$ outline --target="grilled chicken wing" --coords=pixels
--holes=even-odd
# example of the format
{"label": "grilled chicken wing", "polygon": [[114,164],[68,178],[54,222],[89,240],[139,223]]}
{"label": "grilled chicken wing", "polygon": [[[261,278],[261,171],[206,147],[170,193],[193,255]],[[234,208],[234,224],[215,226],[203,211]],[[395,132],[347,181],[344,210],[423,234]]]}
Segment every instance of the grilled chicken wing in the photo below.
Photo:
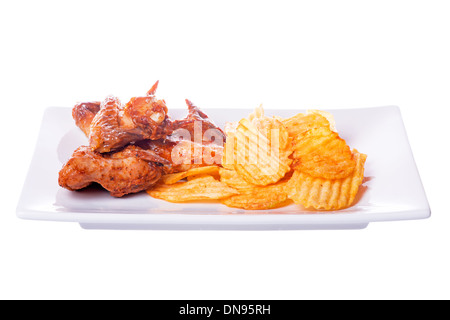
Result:
{"label": "grilled chicken wing", "polygon": [[225,133],[190,101],[186,100],[189,112],[186,118],[172,122],[167,115],[167,109],[164,100],[156,100],[155,93],[158,83],[157,81],[144,97],[134,97],[124,106],[117,97],[109,96],[102,102],[85,102],[76,104],[71,112],[76,123],[89,139],[89,146],[78,147],[59,173],[59,184],[66,189],[73,190],[83,189],[92,183],[99,183],[115,197],[147,190],[158,181],[162,174],[184,171],[196,167],[221,163]]}
{"label": "grilled chicken wing", "polygon": [[192,168],[215,164],[221,164],[223,149],[226,137],[222,130],[204,113],[190,101],[186,99],[188,107],[188,114],[186,118],[179,120],[175,120],[172,125],[174,130],[172,134],[165,139],[155,140],[146,140],[136,143],[144,149],[151,150],[163,158],[171,162],[172,166],[168,171],[174,173],[188,170]]}
{"label": "grilled chicken wing", "polygon": [[214,143],[208,144],[201,144],[188,140],[182,140],[175,142],[167,140],[142,140],[136,144],[146,150],[150,150],[165,159],[171,162],[171,166],[167,167],[165,171],[167,173],[174,173],[186,171],[193,168],[211,165],[220,165],[222,160],[223,152],[223,146]]}
{"label": "grilled chicken wing", "polygon": [[150,150],[144,150],[135,146],[129,146],[122,150],[111,154],[101,154],[86,146],[81,146],[74,152],[72,156],[59,173],[59,185],[72,191],[82,189],[88,186],[92,183],[97,183],[110,192],[113,197],[121,197],[126,194],[135,193],[148,189],[159,180],[164,171],[162,164],[168,165],[168,161],[158,156]]}
{"label": "grilled chicken wing", "polygon": [[[220,164],[223,152],[223,145],[225,141],[225,134],[209,117],[190,101],[186,99],[186,103],[188,107],[188,115],[183,119],[173,121],[168,125],[174,131],[164,139],[150,140],[141,140],[134,143],[143,149],[150,150],[171,163],[171,167],[166,166],[167,172],[180,172],[195,167],[213,164]],[[73,110],[74,118],[78,126],[89,136],[89,130],[92,120],[96,113],[93,103],[82,103],[75,106]],[[107,113],[105,109],[103,117],[107,117]],[[175,154],[175,159],[171,156]],[[112,112],[113,116],[116,112]],[[113,121],[105,121],[110,123]]]}
{"label": "grilled chicken wing", "polygon": [[158,84],[157,81],[149,91],[146,96],[140,97],[134,97],[124,106],[117,97],[109,96],[100,104],[100,109],[92,120],[90,127],[89,138],[89,144],[93,151],[104,153],[110,152],[121,148],[130,143],[141,140],[146,139],[154,140],[164,138],[172,132],[172,128],[171,123],[167,116],[167,108],[164,100],[157,100],[154,95]]}
{"label": "grilled chicken wing", "polygon": [[206,143],[211,142],[211,140],[208,136],[207,131],[211,129],[211,131],[217,131],[213,133],[215,137],[222,139],[223,143],[225,140],[225,135],[223,131],[217,126],[214,123],[210,118],[189,100],[185,99],[186,103],[188,107],[188,114],[185,119],[177,120],[173,121],[173,130],[182,129],[188,130],[191,135],[193,141],[195,133],[200,129],[202,135],[201,140]]}

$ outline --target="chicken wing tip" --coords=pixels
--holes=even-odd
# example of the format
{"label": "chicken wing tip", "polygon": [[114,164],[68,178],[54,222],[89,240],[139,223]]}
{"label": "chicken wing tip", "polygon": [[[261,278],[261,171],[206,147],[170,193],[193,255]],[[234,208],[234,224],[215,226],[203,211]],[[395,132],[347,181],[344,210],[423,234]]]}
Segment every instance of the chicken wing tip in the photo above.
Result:
{"label": "chicken wing tip", "polygon": [[155,83],[147,93],[148,96],[155,95],[155,93],[157,89],[159,82],[159,81],[158,79]]}

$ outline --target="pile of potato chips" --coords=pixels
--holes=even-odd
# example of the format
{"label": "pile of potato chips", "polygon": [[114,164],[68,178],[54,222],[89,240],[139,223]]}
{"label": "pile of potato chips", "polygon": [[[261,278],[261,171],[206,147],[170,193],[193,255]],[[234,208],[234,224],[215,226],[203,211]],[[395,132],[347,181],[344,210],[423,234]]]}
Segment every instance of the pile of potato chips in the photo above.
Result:
{"label": "pile of potato chips", "polygon": [[306,114],[300,113],[290,118],[268,117],[264,115],[264,110],[260,106],[252,114],[236,123],[229,124],[225,130],[227,137],[221,164],[196,168],[183,172],[163,176],[156,186],[147,191],[152,197],[172,202],[183,202],[197,200],[217,200],[230,207],[252,210],[270,209],[285,206],[293,202],[303,208],[319,210],[339,210],[352,205],[363,179],[366,155],[350,149],[346,142],[336,133],[334,118],[329,112],[310,110]]}

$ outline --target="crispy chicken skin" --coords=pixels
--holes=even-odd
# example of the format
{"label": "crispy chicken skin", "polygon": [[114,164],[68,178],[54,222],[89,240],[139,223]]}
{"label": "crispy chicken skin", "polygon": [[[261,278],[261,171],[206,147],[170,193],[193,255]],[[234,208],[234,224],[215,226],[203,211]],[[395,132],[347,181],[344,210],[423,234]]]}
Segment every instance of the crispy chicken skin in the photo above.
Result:
{"label": "crispy chicken skin", "polygon": [[159,156],[171,162],[171,166],[165,167],[165,173],[174,173],[186,171],[193,168],[212,165],[220,165],[222,160],[223,150],[223,146],[214,143],[208,144],[199,144],[189,140],[181,140],[177,142],[173,142],[168,140],[155,140],[153,141],[147,140],[136,143],[144,149],[153,151]]}
{"label": "crispy chicken skin", "polygon": [[157,100],[154,95],[158,84],[157,81],[144,97],[134,97],[124,106],[117,97],[111,96],[107,97],[100,105],[100,109],[95,115],[90,125],[89,140],[89,144],[93,151],[104,153],[110,152],[121,148],[130,143],[145,139],[154,140],[164,138],[172,132],[172,128],[171,123],[167,116],[167,107],[164,100]]}
{"label": "crispy chicken skin", "polygon": [[148,189],[158,181],[163,173],[163,167],[161,163],[167,164],[166,160],[162,159],[149,150],[143,150],[135,146],[129,146],[122,150],[111,154],[101,154],[92,150],[86,146],[82,146],[75,150],[75,151],[70,159],[63,167],[59,174],[59,185],[71,191],[82,189],[88,186],[92,183],[97,183],[110,192],[113,197],[121,197],[127,194],[140,192]]}
{"label": "crispy chicken skin", "polygon": [[214,123],[209,117],[190,101],[191,100],[185,99],[186,103],[188,107],[188,114],[185,119],[177,120],[173,121],[173,130],[182,129],[188,130],[191,135],[192,139],[194,139],[195,130],[195,126],[197,123],[197,127],[201,122],[202,136],[202,141],[206,143],[211,142],[210,139],[205,138],[205,132],[210,129],[217,131],[216,134],[224,142],[226,137],[223,131],[217,126]]}
{"label": "crispy chicken skin", "polygon": [[[151,140],[140,140],[134,143],[143,149],[149,149],[173,165],[171,166],[164,165],[167,172],[178,172],[185,171],[192,168],[211,164],[211,157],[214,157],[215,163],[220,164],[222,153],[223,155],[223,144],[225,141],[225,135],[221,129],[203,112],[189,100],[185,99],[188,107],[188,115],[183,119],[172,121],[169,125],[173,131],[172,134],[163,139]],[[82,124],[89,129],[90,123],[96,114],[77,111],[83,106],[89,103],[75,105],[73,113],[78,115],[76,122],[79,127],[84,131]],[[190,161],[183,161],[183,163],[173,163],[172,155],[175,147],[177,152],[179,152],[192,155]],[[202,142],[195,141],[196,127],[202,130],[197,130],[202,136],[198,139]],[[108,113],[104,109],[102,117],[108,117]],[[155,89],[155,85],[148,93],[153,94]],[[183,130],[187,130],[189,137],[183,134]],[[116,113],[113,110],[111,118],[115,117]],[[105,122],[112,123],[113,119]],[[92,107],[90,110],[96,111]],[[208,134],[208,131],[214,135]],[[89,132],[85,134],[89,136]]]}
{"label": "crispy chicken skin", "polygon": [[99,183],[115,197],[150,189],[163,174],[185,171],[191,168],[220,163],[222,158],[225,135],[203,112],[190,101],[186,100],[188,107],[188,116],[183,119],[171,121],[167,115],[167,108],[163,100],[157,100],[154,96],[158,83],[157,81],[145,96],[132,98],[124,107],[117,97],[109,96],[102,102],[92,102],[78,103],[71,111],[76,124],[89,137],[89,146],[82,146],[77,149],[59,173],[59,185],[69,190],[83,189],[93,183]]}
{"label": "crispy chicken skin", "polygon": [[221,164],[223,152],[223,147],[226,137],[222,130],[204,113],[190,101],[186,99],[186,103],[188,106],[188,114],[186,118],[179,120],[175,120],[172,125],[174,130],[172,134],[165,139],[140,141],[136,144],[144,149],[151,150],[163,158],[171,162],[172,166],[167,171],[173,173],[188,170],[192,168],[215,164]]}
{"label": "crispy chicken skin", "polygon": [[95,102],[85,102],[79,103],[74,106],[72,110],[72,115],[75,122],[78,127],[84,132],[86,136],[89,136],[90,128],[92,121],[97,113],[99,112],[100,108],[101,102],[97,101]]}

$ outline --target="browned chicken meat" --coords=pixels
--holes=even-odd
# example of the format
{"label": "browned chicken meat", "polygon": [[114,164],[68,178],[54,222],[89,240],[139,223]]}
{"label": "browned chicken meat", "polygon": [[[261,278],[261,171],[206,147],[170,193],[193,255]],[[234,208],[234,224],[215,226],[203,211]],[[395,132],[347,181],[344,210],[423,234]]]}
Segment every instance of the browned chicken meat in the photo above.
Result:
{"label": "browned chicken meat", "polygon": [[196,167],[221,163],[225,134],[201,111],[187,99],[188,115],[183,119],[171,121],[167,115],[167,108],[163,100],[156,100],[154,96],[158,81],[144,97],[132,98],[128,104],[123,107],[118,98],[109,97],[103,102],[86,102],[75,105],[72,112],[76,124],[89,138],[90,146],[83,146],[78,148],[59,173],[59,184],[66,189],[73,190],[83,189],[93,183],[98,183],[116,197],[149,189],[158,181],[162,174],[184,171]]}
{"label": "browned chicken meat", "polygon": [[149,189],[153,185],[159,180],[164,171],[163,164],[169,165],[168,160],[163,159],[150,150],[144,150],[135,146],[129,146],[122,150],[114,153],[106,154],[101,154],[92,150],[86,146],[82,146],[74,151],[72,156],[59,173],[59,185],[71,191],[83,189],[93,183],[97,183],[110,192],[113,197],[121,197],[127,194],[134,193]]}
{"label": "browned chicken meat", "polygon": [[[163,139],[151,140],[144,140],[136,141],[135,144],[144,149],[151,150],[161,157],[170,162],[171,166],[166,166],[167,172],[179,172],[188,170],[191,168],[214,164],[220,164],[223,152],[223,146],[226,137],[222,130],[203,112],[190,101],[186,99],[186,103],[188,107],[188,114],[186,118],[173,121],[169,124],[173,131],[172,134]],[[80,103],[75,106],[73,113],[77,125],[89,136],[89,127],[95,115],[95,107],[89,107],[89,112],[85,111],[92,103]]]}
{"label": "browned chicken meat", "polygon": [[[211,142],[211,134],[216,138],[221,139],[223,143],[226,137],[224,133],[209,117],[190,101],[191,100],[185,99],[186,103],[188,107],[188,114],[185,119],[177,120],[173,121],[173,130],[184,129],[188,131],[191,135],[193,141],[194,137],[195,131],[201,131],[202,136],[200,140],[206,143]],[[210,134],[207,134],[209,130]]]}
{"label": "browned chicken meat", "polygon": [[90,126],[95,116],[100,110],[101,102],[83,102],[75,105],[72,110],[72,115],[74,120],[76,124],[85,134],[85,135],[89,137],[90,130]]}
{"label": "browned chicken meat", "polygon": [[167,107],[164,101],[156,99],[155,94],[158,83],[157,81],[149,91],[146,96],[140,97],[134,97],[124,106],[117,97],[109,96],[100,104],[100,109],[95,115],[90,125],[89,140],[89,144],[92,150],[102,153],[110,152],[121,148],[132,142],[147,139],[154,140],[164,138],[172,132],[172,128],[171,123],[167,116]]}
{"label": "browned chicken meat", "polygon": [[204,113],[190,101],[186,99],[188,107],[188,114],[186,118],[179,120],[175,120],[172,125],[174,130],[172,134],[165,139],[155,140],[146,140],[136,143],[144,149],[151,150],[163,158],[171,162],[172,166],[168,170],[173,173],[188,170],[192,168],[215,164],[220,165],[222,158],[224,145],[226,137],[223,131]]}

